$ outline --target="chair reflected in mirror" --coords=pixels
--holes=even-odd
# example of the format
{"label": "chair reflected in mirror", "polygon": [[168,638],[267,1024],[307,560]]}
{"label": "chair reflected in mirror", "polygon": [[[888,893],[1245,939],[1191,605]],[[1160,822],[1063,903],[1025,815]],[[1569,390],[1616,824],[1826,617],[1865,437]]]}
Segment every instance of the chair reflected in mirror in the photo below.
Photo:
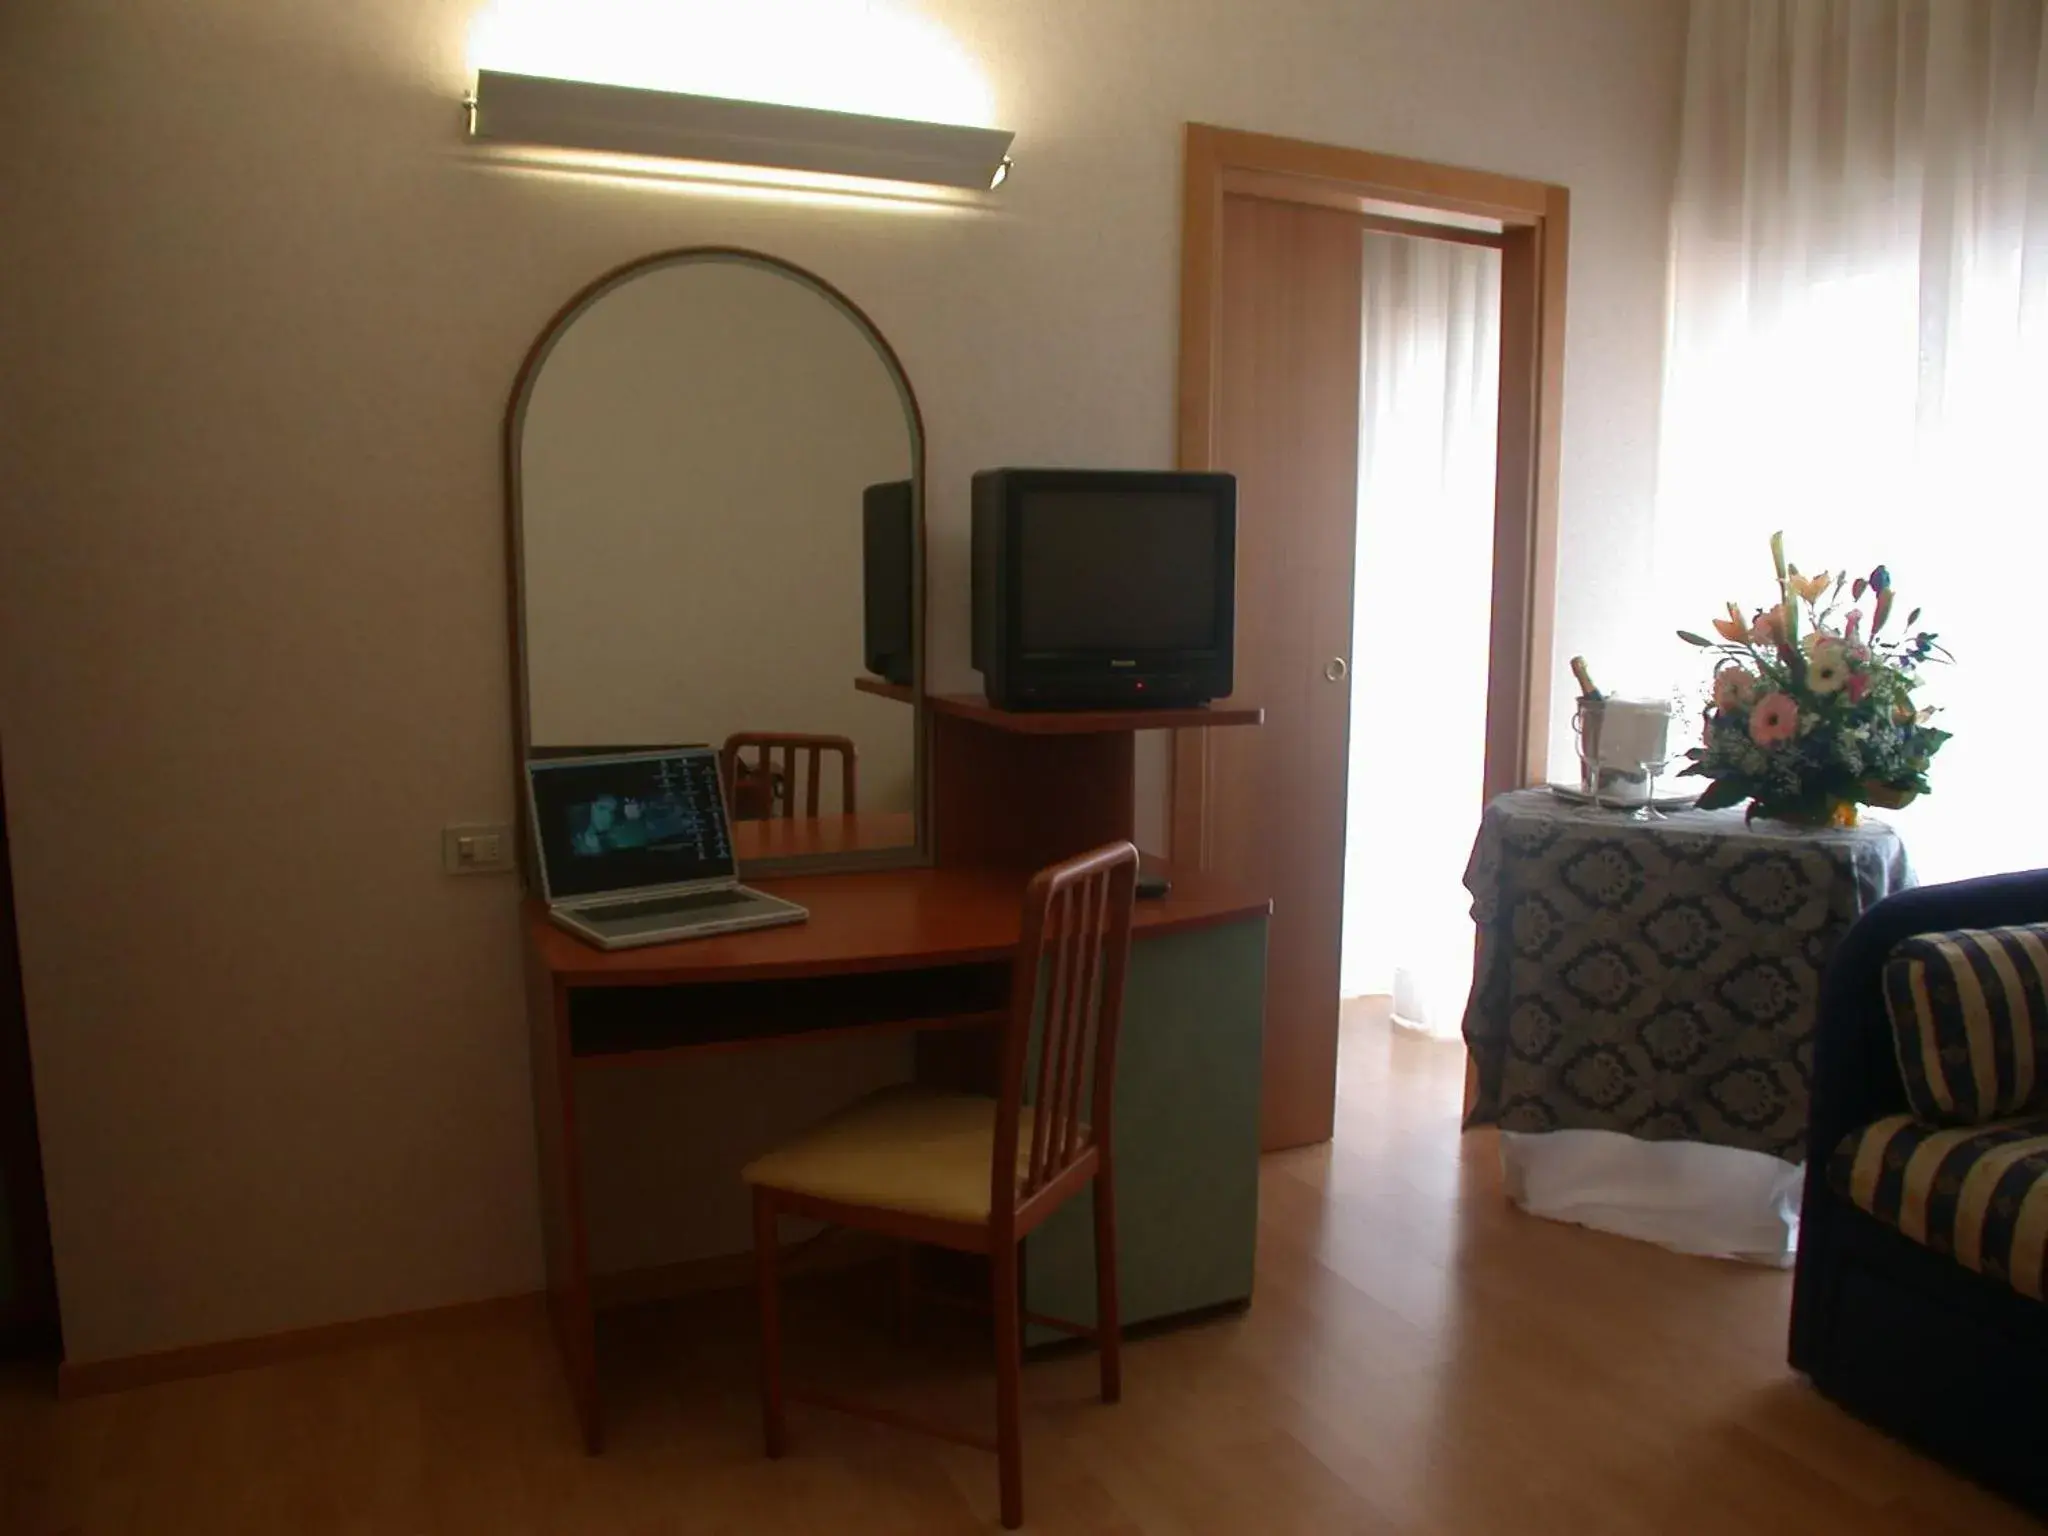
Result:
{"label": "chair reflected in mirror", "polygon": [[839,760],[839,814],[851,816],[857,813],[858,750],[852,739],[838,735],[768,732],[740,732],[727,737],[720,750],[720,772],[734,821],[794,818],[799,814],[814,819],[822,815],[826,754],[835,754]]}

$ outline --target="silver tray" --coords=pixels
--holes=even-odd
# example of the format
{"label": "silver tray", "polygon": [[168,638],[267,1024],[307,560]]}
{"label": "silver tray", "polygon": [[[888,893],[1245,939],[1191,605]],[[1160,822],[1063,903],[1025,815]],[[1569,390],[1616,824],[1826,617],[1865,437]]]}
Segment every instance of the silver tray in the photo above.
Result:
{"label": "silver tray", "polygon": [[[1659,793],[1648,802],[1652,808],[1659,811],[1668,811],[1690,809],[1694,807],[1699,792]],[[1565,803],[1578,806],[1592,806],[1596,803],[1592,794],[1576,786],[1552,782],[1546,786],[1553,795]],[[1643,802],[1639,800],[1623,799],[1610,794],[1603,799],[1599,808],[1622,811],[1633,811],[1641,807]]]}

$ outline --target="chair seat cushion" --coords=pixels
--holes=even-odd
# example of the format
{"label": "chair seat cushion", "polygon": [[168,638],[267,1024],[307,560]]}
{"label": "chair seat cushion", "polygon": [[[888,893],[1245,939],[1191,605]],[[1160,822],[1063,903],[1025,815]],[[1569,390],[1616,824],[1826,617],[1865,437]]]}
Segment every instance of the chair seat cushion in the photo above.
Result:
{"label": "chair seat cushion", "polygon": [[2048,1114],[2048,924],[1925,933],[1900,942],[1884,965],[1883,988],[1908,1106],[1921,1119],[1960,1126]]}
{"label": "chair seat cushion", "polygon": [[[899,1086],[868,1096],[791,1142],[747,1164],[741,1175],[747,1183],[830,1201],[970,1224],[987,1224],[991,1210],[996,1100]],[[1033,1115],[1028,1105],[1019,1111],[1018,1170],[1020,1181],[1028,1169]]]}
{"label": "chair seat cushion", "polygon": [[2037,1300],[2044,1299],[2044,1261],[2048,1261],[2048,1117],[1953,1128],[1898,1114],[1846,1137],[1829,1162],[1829,1183],[1856,1206],[1908,1238]]}

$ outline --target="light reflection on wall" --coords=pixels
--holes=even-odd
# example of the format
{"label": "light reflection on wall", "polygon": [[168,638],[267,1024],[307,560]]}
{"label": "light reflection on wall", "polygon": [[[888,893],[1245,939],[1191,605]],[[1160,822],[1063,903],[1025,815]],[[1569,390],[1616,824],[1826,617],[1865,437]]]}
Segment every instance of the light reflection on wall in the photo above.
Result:
{"label": "light reflection on wall", "polygon": [[603,183],[658,192],[676,192],[758,202],[849,208],[867,207],[922,214],[994,216],[997,211],[977,194],[945,187],[786,170],[510,145],[485,145],[472,150],[472,158],[495,169],[539,177]]}

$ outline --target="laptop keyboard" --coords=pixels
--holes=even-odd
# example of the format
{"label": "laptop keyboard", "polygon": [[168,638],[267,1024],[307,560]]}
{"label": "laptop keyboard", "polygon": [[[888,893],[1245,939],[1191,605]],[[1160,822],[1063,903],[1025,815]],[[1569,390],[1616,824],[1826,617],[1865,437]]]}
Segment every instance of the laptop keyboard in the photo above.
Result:
{"label": "laptop keyboard", "polygon": [[581,908],[579,914],[587,920],[606,922],[635,918],[713,912],[723,908],[740,908],[759,905],[751,892],[735,890],[721,890],[666,898],[656,898]]}

